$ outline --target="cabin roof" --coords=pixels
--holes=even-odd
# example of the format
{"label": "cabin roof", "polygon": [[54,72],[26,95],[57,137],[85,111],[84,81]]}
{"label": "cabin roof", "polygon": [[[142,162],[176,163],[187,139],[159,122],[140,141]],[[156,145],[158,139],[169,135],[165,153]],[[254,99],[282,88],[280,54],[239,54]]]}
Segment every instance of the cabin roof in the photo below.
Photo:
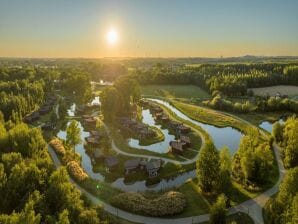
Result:
{"label": "cabin roof", "polygon": [[136,159],[132,159],[125,161],[124,165],[125,167],[126,168],[135,168],[139,166],[141,161],[141,159],[139,158],[134,158]]}
{"label": "cabin roof", "polygon": [[106,166],[111,167],[113,167],[117,165],[118,163],[118,158],[114,156],[106,156],[105,158],[105,162]]}
{"label": "cabin roof", "polygon": [[160,159],[158,160],[152,160],[148,162],[147,162],[146,166],[146,170],[159,169],[160,169],[162,161]]}
{"label": "cabin roof", "polygon": [[188,136],[182,135],[181,134],[180,139],[181,141],[187,143],[191,143],[190,138]]}

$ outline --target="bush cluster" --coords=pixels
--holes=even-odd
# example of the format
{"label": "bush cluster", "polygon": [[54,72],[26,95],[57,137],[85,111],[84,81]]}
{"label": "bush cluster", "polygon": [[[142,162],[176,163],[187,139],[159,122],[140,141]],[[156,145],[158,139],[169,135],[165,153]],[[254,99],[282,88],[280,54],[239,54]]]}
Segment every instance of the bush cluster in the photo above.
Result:
{"label": "bush cluster", "polygon": [[66,152],[62,142],[57,138],[53,138],[49,143],[53,148],[56,152],[57,153],[61,156],[64,156]]}
{"label": "bush cluster", "polygon": [[117,195],[112,198],[112,204],[117,207],[130,212],[153,216],[165,216],[177,214],[182,212],[186,206],[186,199],[184,194],[174,191],[170,191],[160,196],[155,198],[147,198],[143,195],[139,193],[135,192],[131,192],[121,193]]}
{"label": "bush cluster", "polygon": [[76,161],[69,161],[67,165],[67,169],[70,175],[78,181],[81,182],[85,180],[87,180],[85,179],[89,177],[88,176],[81,167]]}

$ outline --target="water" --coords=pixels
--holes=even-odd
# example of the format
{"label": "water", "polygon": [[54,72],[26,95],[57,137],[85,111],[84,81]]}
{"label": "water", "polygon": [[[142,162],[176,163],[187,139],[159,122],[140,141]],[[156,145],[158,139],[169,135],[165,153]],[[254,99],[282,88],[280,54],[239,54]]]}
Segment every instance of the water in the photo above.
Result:
{"label": "water", "polygon": [[242,138],[242,133],[236,129],[235,129],[231,127],[224,127],[222,128],[207,124],[194,120],[190,118],[174,107],[167,102],[162,100],[156,99],[149,99],[149,100],[156,102],[165,106],[171,110],[173,112],[179,117],[182,119],[189,121],[195,124],[196,125],[201,126],[211,137],[217,149],[221,149],[222,147],[227,146],[230,150],[231,154],[233,154],[237,151],[240,141],[241,136]]}
{"label": "water", "polygon": [[124,182],[124,178],[120,178],[111,184],[114,187],[120,189],[124,191],[131,191],[138,192],[136,191],[142,192],[150,190],[153,191],[157,191],[170,189],[176,187],[178,187],[182,185],[188,180],[192,179],[196,177],[196,172],[197,171],[194,170],[187,172],[181,174],[176,177],[166,180],[167,179],[162,179],[158,184],[151,186],[146,186],[146,181],[137,181],[132,184],[125,184]]}
{"label": "water", "polygon": [[[76,103],[73,103],[67,111],[67,115],[71,117],[74,117],[75,116],[76,108]],[[99,106],[101,105],[100,98],[101,97],[97,96],[92,99],[90,104],[95,106],[99,105]]]}
{"label": "water", "polygon": [[[275,122],[272,123],[268,121],[264,121],[260,123],[259,126],[261,128],[265,130],[270,133],[272,133],[273,125]],[[283,123],[284,121],[283,119],[279,119],[278,122]]]}
{"label": "water", "polygon": [[[80,144],[76,145],[75,150],[77,153],[81,155],[82,161],[81,161],[83,169],[87,172],[90,177],[99,180],[104,180],[104,177],[99,173],[95,173],[92,168],[92,164],[91,160],[89,156],[84,149],[85,137],[87,137],[91,134],[88,132],[84,131],[81,122],[78,121],[80,130],[81,130],[81,138],[82,142]],[[66,131],[60,130],[57,134],[58,137],[62,139],[66,140]],[[70,120],[67,124],[67,126],[69,125],[71,121]]]}
{"label": "water", "polygon": [[71,117],[74,117],[75,115],[76,108],[76,104],[74,102],[67,111],[67,115]]}
{"label": "water", "polygon": [[165,138],[163,141],[153,144],[145,146],[141,146],[138,139],[132,139],[132,138],[128,140],[128,144],[129,146],[134,148],[143,149],[159,153],[167,153],[169,150],[169,142],[175,140],[175,136],[170,134],[168,129],[163,129],[162,130],[161,125],[157,125],[149,109],[144,109],[146,110],[142,110],[142,118],[143,116],[142,122],[149,125],[157,128],[160,129],[163,134]]}

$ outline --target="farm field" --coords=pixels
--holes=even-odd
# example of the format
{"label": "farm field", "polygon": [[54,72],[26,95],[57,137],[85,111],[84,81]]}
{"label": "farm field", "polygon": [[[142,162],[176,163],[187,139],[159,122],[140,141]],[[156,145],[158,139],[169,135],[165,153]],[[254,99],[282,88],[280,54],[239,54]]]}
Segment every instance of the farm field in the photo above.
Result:
{"label": "farm field", "polygon": [[274,96],[278,93],[280,93],[282,95],[287,95],[292,97],[294,96],[298,96],[298,86],[297,86],[279,85],[277,86],[266,87],[258,88],[251,88],[251,89],[254,93],[256,95],[262,96],[267,95]]}
{"label": "farm field", "polygon": [[144,85],[146,86],[141,86],[141,93],[144,95],[158,96],[162,97],[171,98],[209,98],[210,96],[206,91],[197,86],[193,85]]}

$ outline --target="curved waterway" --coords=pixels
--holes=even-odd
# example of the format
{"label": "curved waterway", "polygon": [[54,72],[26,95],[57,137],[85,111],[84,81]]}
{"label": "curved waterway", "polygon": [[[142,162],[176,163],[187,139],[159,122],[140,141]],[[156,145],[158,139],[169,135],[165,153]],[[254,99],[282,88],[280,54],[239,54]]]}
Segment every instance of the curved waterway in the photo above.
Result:
{"label": "curved waterway", "polygon": [[[228,146],[232,154],[237,150],[242,133],[239,131],[230,127],[221,128],[211,125],[205,124],[190,118],[174,107],[165,101],[157,99],[148,99],[150,100],[166,106],[180,118],[191,122],[202,127],[212,138],[216,147],[219,149],[224,146]],[[176,177],[169,179],[162,179],[159,183],[152,186],[147,186],[145,181],[137,181],[131,184],[125,183],[124,177],[118,179],[111,184],[114,187],[126,191],[139,191],[141,192],[150,190],[155,191],[164,190],[180,186],[190,179],[194,178],[196,174],[195,170],[194,170],[177,175]],[[136,139],[129,139],[128,143],[131,147],[149,150],[160,153],[167,153],[169,149],[169,142],[175,139],[174,135],[169,134],[168,129],[162,129],[161,125],[157,125],[149,109],[142,109],[142,122],[151,126],[153,126],[161,130],[165,137],[163,141],[147,146],[143,146],[139,145],[139,141]],[[81,155],[82,159],[82,166],[91,178],[98,180],[104,181],[104,177],[99,173],[95,173],[92,168],[92,164],[91,159],[84,149],[85,137],[90,136],[89,132],[86,132],[79,121],[79,126],[81,130],[81,135],[82,143],[75,147],[75,151]],[[76,107],[74,103],[68,110],[68,116],[74,116]],[[66,139],[66,130],[60,130],[57,135],[59,138]],[[100,104],[100,99],[97,97],[91,102],[95,104]]]}
{"label": "curved waterway", "polygon": [[160,128],[163,126],[156,124],[156,123],[154,119],[152,114],[151,114],[149,109],[145,109],[143,110],[142,111],[142,121],[143,123],[157,128],[160,129],[164,136],[164,140],[160,142],[153,144],[145,146],[143,146],[139,144],[139,140],[137,139],[130,138],[128,141],[128,145],[131,147],[139,149],[143,149],[159,153],[167,153],[169,150],[169,142],[175,140],[175,136],[171,134],[170,134],[168,129],[164,129]]}
{"label": "curved waterway", "polygon": [[[81,122],[78,121],[79,126],[81,133],[81,140],[82,140],[80,144],[76,145],[75,150],[77,153],[81,155],[81,159],[82,159],[81,163],[83,168],[88,174],[91,177],[95,179],[102,180],[104,180],[104,177],[99,173],[95,173],[92,168],[92,164],[91,159],[87,153],[86,152],[84,148],[85,141],[85,137],[87,137],[91,134],[88,132],[84,131],[84,129],[81,123]],[[61,130],[57,133],[57,137],[66,140],[66,130]],[[70,120],[67,124],[67,126],[69,125],[71,121]]]}
{"label": "curved waterway", "polygon": [[199,126],[206,130],[206,131],[211,137],[217,149],[220,149],[225,146],[229,147],[231,154],[234,154],[238,148],[240,142],[240,138],[241,138],[243,134],[239,131],[238,130],[231,127],[224,127],[222,128],[200,122],[191,118],[187,116],[183,113],[167,102],[163,100],[149,98],[147,99],[158,103],[168,108],[180,118],[191,122],[194,124]]}

